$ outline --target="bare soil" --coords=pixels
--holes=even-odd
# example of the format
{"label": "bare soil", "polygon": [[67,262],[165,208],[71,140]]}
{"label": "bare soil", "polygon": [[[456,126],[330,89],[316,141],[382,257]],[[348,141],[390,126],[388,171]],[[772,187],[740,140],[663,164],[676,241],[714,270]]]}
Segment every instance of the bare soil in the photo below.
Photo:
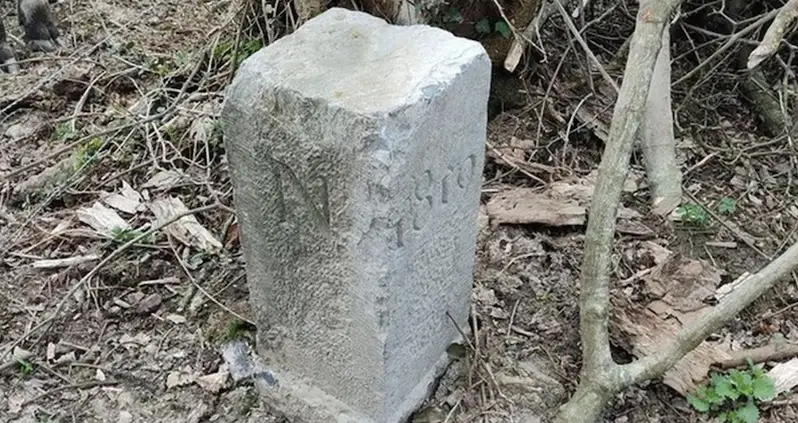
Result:
{"label": "bare soil", "polygon": [[[248,321],[247,288],[232,210],[232,191],[216,120],[235,58],[230,53],[236,42],[245,53],[259,47],[239,35],[238,4],[227,1],[160,2],[97,0],[56,4],[65,45],[56,55],[31,54],[15,44],[25,71],[0,79],[0,302],[0,422],[283,422],[258,401],[253,385],[231,383],[219,351],[221,343],[253,335]],[[483,204],[474,283],[473,333],[466,355],[456,360],[414,422],[534,422],[534,410],[554,409],[576,386],[581,362],[578,299],[585,225],[494,224]],[[654,266],[652,243],[689,258],[704,260],[722,273],[724,283],[758,269],[795,240],[798,216],[794,182],[795,150],[788,140],[763,137],[754,117],[732,94],[710,95],[735,86],[732,80],[709,91],[678,87],[680,143],[678,153],[686,173],[684,186],[697,203],[717,214],[698,227],[650,215],[641,158],[632,159],[638,187],[625,193],[622,205],[640,214],[631,220],[639,231],[618,232],[614,248],[614,296],[635,302],[639,292],[620,283]],[[484,175],[484,205],[500,192],[520,187],[543,188],[552,182],[581,183],[597,168],[604,145],[589,126],[569,125],[570,115],[589,87],[572,52],[566,66],[557,69],[557,57],[563,54],[562,31],[543,34],[550,62],[527,69],[519,85],[527,100],[524,106],[499,114],[489,125],[489,142],[493,148]],[[154,225],[153,212],[145,207],[118,213],[134,230],[105,237],[80,218],[80,212],[128,186],[149,200],[174,196],[189,209],[220,204],[195,216],[224,246],[216,254],[204,254],[172,232],[159,231],[150,243],[145,239],[96,267],[123,243]],[[735,350],[765,345],[778,333],[794,342],[798,334],[798,279],[792,278],[754,304],[716,335]],[[698,422],[684,398],[658,380],[620,394],[605,412],[606,422]],[[595,47],[604,63],[613,63],[613,51],[631,31],[629,12],[622,8],[595,32]],[[798,422],[798,408],[788,399],[764,408],[762,422]],[[613,94],[584,102],[603,125],[609,126]],[[84,262],[44,268],[42,260],[85,258]],[[632,359],[621,338],[613,350],[619,362]],[[725,214],[716,211],[727,198],[734,199],[735,209]],[[28,355],[19,363],[5,353],[22,349]],[[9,15],[6,26],[19,38],[19,29]],[[285,12],[280,9],[273,19],[285,27]],[[623,66],[606,67],[616,77]],[[606,92],[597,75],[597,90]]]}

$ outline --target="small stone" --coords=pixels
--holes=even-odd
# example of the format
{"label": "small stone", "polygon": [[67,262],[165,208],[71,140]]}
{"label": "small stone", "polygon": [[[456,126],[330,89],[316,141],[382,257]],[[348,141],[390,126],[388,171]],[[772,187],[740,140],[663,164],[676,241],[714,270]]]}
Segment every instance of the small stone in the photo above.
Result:
{"label": "small stone", "polygon": [[162,302],[162,297],[159,293],[155,293],[148,296],[142,300],[138,305],[136,311],[139,314],[146,314],[151,313],[158,309]]}
{"label": "small stone", "polygon": [[218,393],[225,387],[228,380],[229,373],[226,371],[221,371],[216,373],[215,373],[198,377],[196,381],[197,385],[198,385],[205,390],[212,393]]}
{"label": "small stone", "polygon": [[117,421],[119,422],[117,423],[130,423],[133,421],[133,417],[131,413],[123,410],[119,412]]}

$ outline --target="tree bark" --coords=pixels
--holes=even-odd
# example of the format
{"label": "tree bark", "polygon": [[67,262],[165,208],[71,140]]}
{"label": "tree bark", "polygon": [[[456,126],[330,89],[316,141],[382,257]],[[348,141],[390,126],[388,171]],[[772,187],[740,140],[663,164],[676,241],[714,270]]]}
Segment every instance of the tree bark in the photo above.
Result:
{"label": "tree bark", "polygon": [[[682,175],[676,159],[671,93],[670,37],[667,25],[663,32],[661,48],[654,68],[651,85],[646,104],[646,109],[643,127],[641,132],[642,148],[651,195],[652,211],[658,215],[667,215],[680,204],[682,196]],[[647,4],[649,0],[640,4]]]}

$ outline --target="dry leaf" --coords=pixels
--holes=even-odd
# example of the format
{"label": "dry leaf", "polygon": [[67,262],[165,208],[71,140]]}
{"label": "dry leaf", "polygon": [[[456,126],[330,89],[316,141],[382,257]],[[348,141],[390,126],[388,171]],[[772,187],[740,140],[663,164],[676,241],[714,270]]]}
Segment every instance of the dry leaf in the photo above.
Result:
{"label": "dry leaf", "polygon": [[774,367],[768,372],[768,376],[774,381],[776,393],[779,394],[798,386],[798,358],[795,358],[784,363],[780,363]]}
{"label": "dry leaf", "polygon": [[122,183],[123,187],[121,188],[119,193],[113,193],[106,196],[101,200],[110,207],[111,207],[128,214],[134,214],[145,209],[142,203],[142,198],[141,194],[124,181]]}
{"label": "dry leaf", "polygon": [[227,383],[229,374],[226,369],[220,369],[220,371],[216,373],[211,374],[198,377],[195,382],[202,388],[208,392],[217,393],[225,387]]}
{"label": "dry leaf", "polygon": [[151,188],[158,190],[167,190],[182,182],[187,177],[181,172],[169,170],[159,172],[154,175],[146,182],[142,185],[142,189]]}
{"label": "dry leaf", "polygon": [[[215,252],[221,250],[222,246],[220,242],[214,237],[212,233],[202,226],[193,215],[187,215],[165,228],[165,231],[187,246],[192,246],[204,251]],[[148,206],[156,218],[154,225],[158,225],[169,220],[177,215],[188,211],[188,208],[183,204],[181,200],[175,197],[171,197],[163,199],[154,200]]]}
{"label": "dry leaf", "polygon": [[100,202],[96,202],[89,208],[82,207],[76,211],[76,215],[80,221],[89,226],[101,235],[109,236],[113,235],[114,230],[126,230],[132,227],[113,210],[104,206]]}

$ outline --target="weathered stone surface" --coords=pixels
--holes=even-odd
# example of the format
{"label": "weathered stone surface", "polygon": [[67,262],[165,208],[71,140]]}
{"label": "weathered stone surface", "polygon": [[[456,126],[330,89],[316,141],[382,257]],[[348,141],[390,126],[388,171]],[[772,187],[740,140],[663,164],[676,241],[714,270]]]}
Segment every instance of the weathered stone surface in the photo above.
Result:
{"label": "weathered stone surface", "polygon": [[462,329],[467,328],[487,119],[490,61],[481,45],[426,26],[392,26],[370,15],[333,8],[244,61],[229,89],[222,116],[250,289],[250,300],[258,328],[258,353],[269,375],[263,384],[267,401],[291,418],[312,423],[348,422],[399,423],[425,399],[431,384],[447,362],[446,347],[461,338],[447,312]]}

